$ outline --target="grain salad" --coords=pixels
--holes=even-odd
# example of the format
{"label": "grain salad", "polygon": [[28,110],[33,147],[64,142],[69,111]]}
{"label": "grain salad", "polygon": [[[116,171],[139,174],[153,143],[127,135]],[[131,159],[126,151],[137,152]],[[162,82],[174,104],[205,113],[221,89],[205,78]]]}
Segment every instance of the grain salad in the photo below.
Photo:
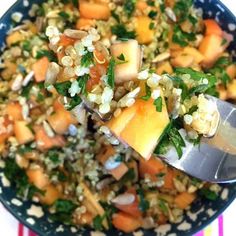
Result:
{"label": "grain salad", "polygon": [[[6,38],[6,45],[0,57],[0,160],[5,182],[16,188],[18,198],[39,202],[50,214],[51,220],[79,228],[88,227],[101,231],[114,227],[126,233],[133,232],[140,228],[148,229],[157,228],[164,224],[182,222],[185,212],[197,198],[206,198],[212,201],[220,197],[221,186],[200,181],[166,165],[158,156],[166,154],[170,148],[174,148],[180,159],[187,142],[198,146],[201,138],[214,136],[219,120],[219,114],[215,105],[206,95],[208,94],[232,101],[236,100],[236,66],[227,50],[232,39],[231,35],[223,31],[214,19],[202,19],[202,11],[194,8],[192,0],[78,0],[47,0],[39,5],[33,4],[29,12],[32,21],[22,19],[23,15],[17,12],[12,14],[12,26]],[[38,216],[42,216],[42,208],[33,205],[28,211],[32,216],[32,210],[37,208]]]}

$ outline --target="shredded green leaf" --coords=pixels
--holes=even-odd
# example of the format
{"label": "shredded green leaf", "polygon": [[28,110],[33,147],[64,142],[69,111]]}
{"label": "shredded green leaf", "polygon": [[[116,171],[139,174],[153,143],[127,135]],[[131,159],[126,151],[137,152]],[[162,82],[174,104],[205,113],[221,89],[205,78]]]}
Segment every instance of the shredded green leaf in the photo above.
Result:
{"label": "shredded green leaf", "polygon": [[57,62],[57,57],[53,51],[49,50],[41,50],[37,51],[36,57],[34,58],[39,59],[43,57],[47,57],[49,61],[52,61]]}
{"label": "shredded green leaf", "polygon": [[115,35],[116,35],[118,39],[134,39],[136,36],[136,32],[134,31],[128,31],[125,26],[124,24],[118,24],[116,25],[111,27],[111,32]]}
{"label": "shredded green leaf", "polygon": [[200,195],[201,195],[207,199],[211,200],[212,201],[216,200],[218,197],[218,195],[214,192],[209,189],[205,188],[204,188],[200,190]]}
{"label": "shredded green leaf", "polygon": [[70,97],[69,93],[68,91],[71,86],[71,82],[69,81],[64,81],[66,82],[62,82],[54,84],[55,89],[56,89],[59,94],[65,96]]}
{"label": "shredded green leaf", "polygon": [[107,82],[109,86],[113,89],[115,86],[115,73],[114,73],[116,62],[114,58],[112,58],[109,63],[108,68],[107,75],[108,77]]}
{"label": "shredded green leaf", "polygon": [[68,106],[67,109],[67,110],[71,111],[72,110],[82,102],[82,100],[80,96],[79,95],[75,95],[70,101]]}
{"label": "shredded green leaf", "polygon": [[162,101],[162,97],[158,97],[158,98],[154,100],[154,104],[156,108],[157,113],[158,112],[161,112],[162,110],[162,105],[163,107]]}
{"label": "shredded green leaf", "polygon": [[142,189],[138,189],[137,191],[139,198],[139,208],[142,212],[146,212],[149,208],[150,206],[149,202],[145,199],[144,193]]}
{"label": "shredded green leaf", "polygon": [[136,0],[125,0],[124,5],[124,10],[128,17],[131,17],[134,12],[135,8]]}
{"label": "shredded green leaf", "polygon": [[81,66],[86,68],[94,64],[94,59],[93,52],[87,52],[86,54],[82,56],[81,61]]}
{"label": "shredded green leaf", "polygon": [[146,95],[141,97],[142,100],[148,101],[151,97],[151,89],[146,83],[145,85],[145,89]]}

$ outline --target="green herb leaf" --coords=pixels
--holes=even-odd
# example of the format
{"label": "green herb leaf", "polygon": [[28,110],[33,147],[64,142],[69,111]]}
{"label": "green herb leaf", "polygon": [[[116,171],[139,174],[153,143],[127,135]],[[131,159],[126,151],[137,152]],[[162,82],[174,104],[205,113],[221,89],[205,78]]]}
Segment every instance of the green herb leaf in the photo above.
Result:
{"label": "green herb leaf", "polygon": [[62,19],[67,20],[70,18],[70,15],[64,11],[59,12],[58,14]]}
{"label": "green herb leaf", "polygon": [[62,199],[58,199],[54,204],[54,206],[56,210],[57,213],[72,213],[75,209],[77,207],[76,204],[75,204],[70,200]]}
{"label": "green herb leaf", "polygon": [[139,196],[139,208],[142,212],[146,212],[149,208],[150,206],[149,202],[145,199],[144,193],[142,189],[138,189],[137,192]]}
{"label": "green herb leaf", "polygon": [[31,50],[31,44],[29,40],[26,40],[22,42],[22,49],[25,51],[30,52]]}
{"label": "green herb leaf", "polygon": [[34,83],[32,81],[28,83],[28,85],[23,87],[21,92],[21,96],[25,97],[25,98],[29,99],[29,95]]}
{"label": "green herb leaf", "polygon": [[50,160],[53,164],[57,164],[60,163],[58,151],[58,149],[52,149],[48,151],[47,155]]}
{"label": "green herb leaf", "polygon": [[81,66],[86,68],[94,64],[94,59],[93,52],[87,52],[86,54],[82,56],[81,61]]}
{"label": "green herb leaf", "polygon": [[33,148],[29,145],[23,145],[19,147],[18,152],[20,155],[24,155],[25,153],[32,152]]}
{"label": "green herb leaf", "polygon": [[71,82],[69,81],[64,81],[66,82],[62,82],[54,84],[55,89],[56,89],[59,94],[65,96],[70,97],[69,93],[68,91],[71,86]]}
{"label": "green herb leaf", "polygon": [[177,17],[179,22],[183,22],[184,21],[189,17],[189,13],[193,4],[193,0],[178,0],[180,1],[176,1],[173,9],[175,14]]}
{"label": "green herb leaf", "polygon": [[103,227],[102,223],[103,221],[106,217],[105,213],[103,216],[97,215],[93,220],[93,226],[95,229],[96,230],[100,231],[104,228]]}
{"label": "green herb leaf", "polygon": [[188,114],[192,115],[196,110],[197,112],[198,107],[199,106],[195,105],[193,106],[189,109]]}
{"label": "green herb leaf", "polygon": [[218,195],[214,192],[209,189],[205,188],[204,188],[200,190],[200,195],[204,196],[205,198],[213,201],[217,199],[218,197]]}
{"label": "green herb leaf", "polygon": [[108,68],[107,75],[108,77],[107,82],[109,86],[113,89],[115,86],[115,73],[114,73],[116,62],[114,58],[112,58],[109,63]]}
{"label": "green herb leaf", "polygon": [[163,107],[162,101],[162,97],[157,97],[159,98],[155,99],[153,104],[155,105],[156,109],[157,112],[161,112],[162,110],[162,105]]}
{"label": "green herb leaf", "polygon": [[169,138],[171,142],[174,146],[176,150],[179,157],[180,158],[181,158],[183,153],[182,148],[183,147],[185,147],[185,143],[183,139],[178,130],[174,127],[170,130],[169,134]]}
{"label": "green herb leaf", "polygon": [[149,29],[151,30],[155,28],[155,23],[153,22],[152,21],[149,25]]}
{"label": "green herb leaf", "polygon": [[145,89],[146,95],[141,97],[142,100],[148,101],[151,97],[151,89],[146,83],[145,85]]}
{"label": "green herb leaf", "polygon": [[[86,74],[86,75],[81,76],[77,78],[78,85],[81,90],[81,94],[86,95],[87,93],[86,86],[87,82],[89,79],[89,75]],[[77,102],[79,102],[79,100],[77,97]]]}
{"label": "green herb leaf", "polygon": [[82,100],[80,96],[79,95],[75,95],[70,101],[68,106],[67,109],[67,110],[71,111],[72,110],[78,105],[82,102]]}
{"label": "green herb leaf", "polygon": [[151,6],[155,6],[155,1],[153,0],[147,0],[147,5]]}
{"label": "green herb leaf", "polygon": [[131,17],[135,9],[136,0],[125,0],[124,5],[124,12],[128,15],[126,16]]}
{"label": "green herb leaf", "polygon": [[159,199],[159,206],[161,210],[164,214],[168,214],[168,209],[167,204],[169,204],[165,201],[161,199]]}
{"label": "green herb leaf", "polygon": [[47,57],[49,61],[57,62],[57,60],[58,62],[57,57],[54,52],[50,50],[51,51],[47,50],[41,50],[37,51],[36,57],[34,58],[39,59],[43,57]]}
{"label": "green herb leaf", "polygon": [[111,30],[112,34],[116,35],[118,39],[134,39],[136,36],[136,32],[134,31],[129,31],[126,29],[124,24],[118,24],[116,25],[111,27]]}
{"label": "green herb leaf", "polygon": [[165,176],[167,174],[165,173],[161,172],[157,174],[156,175],[157,178],[161,178]]}
{"label": "green herb leaf", "polygon": [[195,87],[192,87],[189,91],[190,96],[192,96],[196,94],[198,94],[205,93],[209,86],[207,85],[209,84],[201,84]]}
{"label": "green herb leaf", "polygon": [[122,61],[125,61],[125,57],[123,53],[121,54],[116,58]]}
{"label": "green herb leaf", "polygon": [[134,180],[136,176],[135,177],[135,172],[133,168],[130,168],[127,172],[121,179],[121,180],[118,182],[122,184],[122,185],[126,183]]}
{"label": "green herb leaf", "polygon": [[181,46],[182,47],[183,47],[187,46],[189,41],[193,41],[196,40],[196,37],[194,33],[188,33],[183,31],[180,26],[176,25],[174,27],[172,41],[177,44]]}
{"label": "green herb leaf", "polygon": [[155,19],[155,18],[157,15],[157,11],[155,11],[151,10],[148,15],[150,17],[148,18],[154,19]]}
{"label": "green herb leaf", "polygon": [[120,22],[120,18],[118,14],[116,14],[115,10],[113,10],[111,11],[111,15],[119,24]]}

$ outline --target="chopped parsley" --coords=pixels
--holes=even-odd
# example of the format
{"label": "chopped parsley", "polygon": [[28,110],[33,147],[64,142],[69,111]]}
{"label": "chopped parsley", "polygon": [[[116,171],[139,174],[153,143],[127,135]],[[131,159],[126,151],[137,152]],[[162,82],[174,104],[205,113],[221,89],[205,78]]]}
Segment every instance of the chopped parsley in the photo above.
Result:
{"label": "chopped parsley", "polygon": [[125,26],[124,24],[118,24],[116,25],[111,27],[111,30],[112,34],[116,35],[118,39],[124,39],[122,38],[129,39],[134,39],[136,36],[136,32],[134,31],[128,31]]}
{"label": "chopped parsley", "polygon": [[121,61],[125,61],[125,57],[123,53],[121,54],[116,58]]}
{"label": "chopped parsley", "polygon": [[60,161],[58,151],[57,149],[52,149],[48,151],[47,155],[51,162],[55,164],[58,164]]}
{"label": "chopped parsley", "polygon": [[24,155],[25,153],[32,152],[33,148],[29,145],[23,145],[25,146],[21,145],[18,150],[18,152],[20,155]]}
{"label": "chopped parsley", "polygon": [[62,19],[67,20],[70,18],[70,15],[64,11],[59,12],[58,14]]}
{"label": "chopped parsley", "polygon": [[151,89],[146,83],[145,85],[145,89],[146,95],[142,96],[141,99],[147,101],[151,98]]}
{"label": "chopped parsley", "polygon": [[155,11],[151,10],[148,14],[149,18],[154,19],[155,19],[155,18],[157,15],[157,11]]}
{"label": "chopped parsley", "polygon": [[68,91],[71,86],[71,82],[69,81],[64,81],[66,82],[62,82],[54,84],[54,86],[58,93],[61,95],[69,97],[69,93]]}
{"label": "chopped parsley", "polygon": [[162,101],[162,97],[157,97],[159,98],[155,99],[153,104],[155,105],[156,109],[157,112],[161,112],[162,110],[162,105],[163,107]]}
{"label": "chopped parsley", "polygon": [[152,21],[149,25],[149,29],[151,30],[155,28],[155,23],[153,22]]}
{"label": "chopped parsley", "polygon": [[134,12],[136,3],[136,0],[125,0],[124,5],[124,12],[128,15],[126,16],[131,17]]}
{"label": "chopped parsley", "polygon": [[217,199],[218,197],[218,195],[214,192],[209,189],[205,188],[202,188],[200,191],[200,195],[204,197],[209,200],[213,201]]}
{"label": "chopped parsley", "polygon": [[115,85],[115,73],[114,73],[116,62],[114,58],[112,58],[109,63],[108,67],[107,76],[108,76],[107,81],[108,85],[113,89]]}
{"label": "chopped parsley", "polygon": [[31,48],[31,44],[29,40],[26,40],[22,42],[22,49],[25,51],[30,52],[32,47]]}
{"label": "chopped parsley", "polygon": [[149,208],[150,206],[149,202],[145,199],[144,193],[142,189],[138,189],[137,191],[139,198],[139,208],[142,212],[146,212]]}
{"label": "chopped parsley", "polygon": [[160,199],[159,202],[159,207],[161,211],[165,214],[168,214],[168,210],[167,203],[162,199]]}
{"label": "chopped parsley", "polygon": [[93,52],[87,52],[86,54],[82,56],[81,61],[81,66],[86,68],[89,67],[89,66],[94,64],[94,59]]}
{"label": "chopped parsley", "polygon": [[103,221],[106,217],[106,214],[102,215],[104,216],[97,215],[93,220],[93,225],[95,230],[101,231],[103,228],[103,224],[102,226]]}
{"label": "chopped parsley", "polygon": [[21,92],[21,96],[25,97],[25,98],[29,99],[29,96],[31,89],[32,88],[34,83],[32,81],[28,83],[28,85],[23,87]]}
{"label": "chopped parsley", "polygon": [[[81,90],[81,94],[86,95],[87,93],[86,87],[87,83],[87,82],[89,79],[89,75],[86,74],[86,75],[81,76],[77,78],[78,85]],[[79,102],[79,98],[77,98],[77,102]]]}
{"label": "chopped parsley", "polygon": [[190,10],[193,5],[193,0],[178,0],[180,1],[176,1],[173,9],[176,16],[177,16],[178,22],[180,22],[180,23],[184,21],[188,18]]}
{"label": "chopped parsley", "polygon": [[67,107],[67,110],[71,111],[72,110],[82,102],[82,100],[80,96],[79,95],[75,95],[70,101]]}
{"label": "chopped parsley", "polygon": [[111,15],[119,24],[120,22],[120,18],[118,14],[113,10],[111,11]]}
{"label": "chopped parsley", "polygon": [[47,57],[49,61],[52,61],[57,62],[57,60],[58,60],[56,55],[53,51],[49,50],[41,50],[37,51],[36,57],[34,58],[39,59],[43,57]]}
{"label": "chopped parsley", "polygon": [[176,25],[175,24],[173,31],[172,41],[177,44],[181,46],[182,47],[183,47],[187,46],[189,41],[193,41],[196,40],[196,37],[194,33],[188,33],[183,31],[180,26]]}

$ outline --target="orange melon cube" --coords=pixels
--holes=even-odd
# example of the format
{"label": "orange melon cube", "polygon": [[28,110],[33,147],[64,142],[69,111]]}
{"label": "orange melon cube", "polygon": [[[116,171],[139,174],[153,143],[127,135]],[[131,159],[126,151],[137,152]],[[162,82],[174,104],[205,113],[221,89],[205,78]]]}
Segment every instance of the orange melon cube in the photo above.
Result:
{"label": "orange melon cube", "polygon": [[13,44],[17,43],[24,40],[25,38],[25,36],[21,33],[19,31],[15,31],[13,32],[9,35],[7,36],[6,41],[8,47],[9,47]]}
{"label": "orange melon cube", "polygon": [[203,21],[205,22],[204,23],[206,28],[205,35],[210,35],[214,34],[220,36],[222,36],[223,32],[221,28],[217,22],[213,19],[207,19]]}
{"label": "orange melon cube", "polygon": [[[112,118],[112,120],[107,123],[108,128],[120,139],[122,140],[130,146],[142,156],[146,159],[148,159],[151,157],[152,153],[156,146],[161,135],[169,122],[169,118],[166,106],[162,96],[163,104],[161,112],[157,112],[152,99],[146,101],[139,99],[137,99],[134,105],[130,107],[124,109],[120,115],[116,118]],[[127,121],[127,114],[132,118]]]}
{"label": "orange melon cube", "polygon": [[122,162],[118,167],[109,171],[109,172],[117,181],[121,179],[128,171],[128,167]]}
{"label": "orange melon cube", "polygon": [[184,192],[181,193],[175,197],[174,201],[178,208],[179,207],[181,209],[185,209],[196,199],[196,195],[192,193]]}
{"label": "orange melon cube", "polygon": [[107,20],[110,16],[111,14],[110,9],[107,2],[92,2],[81,0],[79,2],[79,8],[80,16],[84,18],[91,19],[103,20]]}
{"label": "orange melon cube", "polygon": [[34,135],[33,133],[28,126],[28,123],[25,121],[15,121],[14,126],[14,130],[15,136],[19,144],[25,144],[30,142],[34,140]]}
{"label": "orange melon cube", "polygon": [[95,21],[91,19],[81,18],[79,18],[76,23],[76,28],[80,30],[87,30],[95,25]]}
{"label": "orange melon cube", "polygon": [[38,194],[39,199],[41,203],[48,205],[52,205],[54,202],[60,198],[60,193],[56,187],[54,185],[50,184],[43,188],[43,191],[45,191],[45,194],[44,195],[40,194]]}
{"label": "orange melon cube", "polygon": [[146,44],[151,43],[154,37],[154,30],[149,28],[152,21],[149,17],[145,16],[140,16],[136,18],[136,27],[137,39],[140,44]]}
{"label": "orange melon cube", "polygon": [[201,63],[203,61],[204,57],[196,48],[192,47],[188,47],[190,46],[186,47],[183,49],[183,54],[185,54],[193,56],[194,60],[197,64]]}
{"label": "orange melon cube", "polygon": [[9,117],[10,118],[15,121],[19,120],[23,120],[22,110],[22,106],[17,102],[11,102],[13,103],[8,103],[6,107],[6,113]]}
{"label": "orange melon cube", "polygon": [[157,66],[156,73],[159,75],[161,75],[165,73],[171,74],[173,73],[173,69],[169,61],[166,61],[162,63]]}
{"label": "orange melon cube", "polygon": [[34,72],[34,74],[36,82],[40,82],[45,81],[47,70],[50,62],[49,61],[47,57],[42,57],[42,58],[38,60],[38,61],[33,64],[32,69]]}

